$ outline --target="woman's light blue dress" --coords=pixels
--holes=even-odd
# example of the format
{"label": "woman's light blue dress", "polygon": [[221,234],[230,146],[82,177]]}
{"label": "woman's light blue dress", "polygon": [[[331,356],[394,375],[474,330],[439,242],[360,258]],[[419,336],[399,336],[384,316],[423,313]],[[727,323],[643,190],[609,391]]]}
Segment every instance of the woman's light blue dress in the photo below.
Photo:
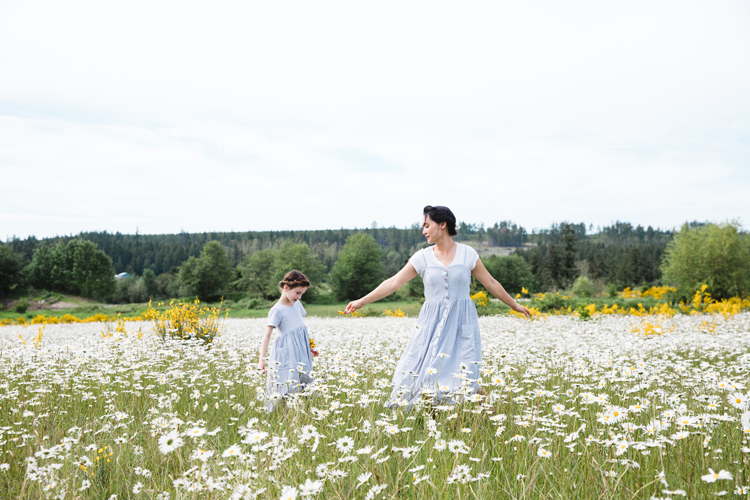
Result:
{"label": "woman's light blue dress", "polygon": [[278,303],[271,308],[268,314],[268,325],[277,328],[277,334],[271,349],[267,366],[267,408],[270,412],[282,397],[288,393],[301,392],[307,384],[312,383],[313,365],[309,342],[309,334],[303,320],[306,312],[300,301],[296,301],[292,306],[285,306]]}
{"label": "woman's light blue dress", "polygon": [[386,405],[394,407],[411,407],[418,398],[424,397],[432,401],[455,401],[477,392],[481,363],[481,341],[476,308],[470,297],[471,272],[480,258],[474,249],[458,242],[455,256],[451,264],[446,266],[437,259],[431,246],[415,253],[409,260],[424,281],[425,299],[413,334],[396,368],[393,379],[393,391]]}

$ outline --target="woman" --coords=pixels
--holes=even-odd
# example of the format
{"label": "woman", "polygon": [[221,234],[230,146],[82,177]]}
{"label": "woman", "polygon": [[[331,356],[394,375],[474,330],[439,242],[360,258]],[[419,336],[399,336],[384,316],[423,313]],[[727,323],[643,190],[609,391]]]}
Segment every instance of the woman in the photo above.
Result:
{"label": "woman", "polygon": [[396,368],[393,380],[393,391],[387,405],[393,406],[410,407],[420,395],[433,401],[454,400],[473,395],[479,391],[479,377],[481,361],[481,342],[476,309],[470,297],[471,276],[475,277],[493,295],[516,311],[529,316],[529,311],[517,303],[488,272],[474,249],[466,245],[454,242],[452,236],[456,235],[456,218],[448,207],[427,205],[424,209],[422,221],[423,233],[431,246],[416,252],[402,270],[364,297],[349,303],[345,312],[350,313],[391,294],[419,274],[424,281],[425,299],[414,333]]}

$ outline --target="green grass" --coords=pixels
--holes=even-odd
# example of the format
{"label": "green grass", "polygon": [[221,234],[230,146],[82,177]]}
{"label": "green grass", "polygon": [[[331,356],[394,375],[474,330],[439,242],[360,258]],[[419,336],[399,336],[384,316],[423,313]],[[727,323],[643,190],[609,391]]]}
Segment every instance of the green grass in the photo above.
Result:
{"label": "green grass", "polygon": [[[57,316],[71,315],[83,319],[98,314],[133,316],[141,315],[147,308],[147,304],[105,304],[77,297],[42,291],[30,297],[31,301],[47,300],[53,302],[70,302],[77,306],[58,310],[43,309],[39,310],[30,310],[21,315],[12,310],[0,310],[0,319],[16,319],[22,315],[28,320],[38,315]],[[536,308],[545,313],[570,307],[574,311],[580,306],[595,304],[600,311],[604,305],[610,306],[617,304],[620,309],[637,308],[640,303],[647,309],[664,302],[649,298],[611,298],[607,297],[577,298],[569,294],[547,294],[543,300],[534,299],[521,302],[524,306]],[[406,299],[396,294],[390,297],[367,306],[361,312],[366,315],[379,316],[389,309],[393,311],[400,308],[408,317],[417,317],[421,308],[421,302],[414,298]],[[262,307],[248,307],[251,301],[247,299],[231,300],[223,302],[223,308],[229,310],[228,317],[233,318],[264,318],[275,301],[262,302]],[[344,310],[348,302],[340,302],[332,304],[311,304],[303,302],[309,316],[326,317],[339,317],[339,311]],[[511,309],[498,301],[491,301],[487,307],[478,307],[479,316],[488,316],[508,313]],[[170,298],[152,302],[156,308],[159,303],[169,304]],[[209,302],[208,306],[219,306],[220,302]],[[193,300],[191,297],[174,300]]]}
{"label": "green grass", "polygon": [[[14,320],[21,316],[28,320],[40,315],[59,317],[67,314],[82,319],[98,314],[132,316],[138,316],[148,309],[148,304],[120,304],[110,305],[87,300],[77,300],[73,297],[61,295],[59,301],[77,303],[76,307],[54,310],[50,309],[30,310],[22,314],[9,310],[0,311],[0,319],[10,319]],[[400,309],[408,316],[418,316],[422,304],[416,300],[406,300],[381,301],[368,305],[363,309],[364,313],[372,315],[382,315],[385,310],[389,309],[393,311]],[[257,318],[266,317],[269,309],[275,301],[266,302],[263,308],[248,308],[246,300],[236,301],[227,300],[223,304],[223,309],[228,310],[228,318]],[[340,316],[339,311],[344,310],[348,302],[341,302],[333,304],[303,304],[309,316],[326,317],[335,317]],[[169,299],[154,301],[153,306],[159,309],[167,308]],[[207,306],[219,306],[221,302],[209,302]],[[189,298],[175,300],[194,300]]]}
{"label": "green grass", "polygon": [[[384,311],[389,309],[394,312],[399,308],[408,316],[417,317],[421,308],[421,303],[414,301],[398,301],[396,302],[386,302],[382,303],[378,302],[371,304],[362,309],[361,312],[375,316],[383,315]],[[304,304],[308,316],[325,317],[336,317],[341,316],[338,312],[344,310],[348,303],[347,301],[335,304]],[[253,318],[266,317],[268,313],[268,309],[242,309],[234,308],[232,304],[228,304],[229,310],[229,317],[234,318]]]}

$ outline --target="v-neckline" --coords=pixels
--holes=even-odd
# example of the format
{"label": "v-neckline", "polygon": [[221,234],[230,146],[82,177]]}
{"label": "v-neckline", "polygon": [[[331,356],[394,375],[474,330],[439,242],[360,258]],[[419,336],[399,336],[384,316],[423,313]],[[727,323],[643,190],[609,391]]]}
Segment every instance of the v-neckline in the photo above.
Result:
{"label": "v-neckline", "polygon": [[441,265],[447,268],[451,266],[455,263],[458,256],[459,246],[458,248],[459,243],[456,243],[456,247],[453,259],[451,261],[449,264],[445,264],[438,259],[434,251],[435,245],[431,246],[431,251],[432,255],[437,262]]}

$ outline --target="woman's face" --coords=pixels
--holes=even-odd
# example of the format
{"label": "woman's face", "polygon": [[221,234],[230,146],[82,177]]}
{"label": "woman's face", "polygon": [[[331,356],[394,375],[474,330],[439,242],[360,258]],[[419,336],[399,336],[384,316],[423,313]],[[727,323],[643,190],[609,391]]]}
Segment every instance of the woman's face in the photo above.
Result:
{"label": "woman's face", "polygon": [[427,215],[423,215],[422,225],[423,229],[423,234],[426,238],[428,243],[432,243],[436,242],[439,238],[440,233],[445,231],[446,223],[444,222],[439,224],[434,221]]}

